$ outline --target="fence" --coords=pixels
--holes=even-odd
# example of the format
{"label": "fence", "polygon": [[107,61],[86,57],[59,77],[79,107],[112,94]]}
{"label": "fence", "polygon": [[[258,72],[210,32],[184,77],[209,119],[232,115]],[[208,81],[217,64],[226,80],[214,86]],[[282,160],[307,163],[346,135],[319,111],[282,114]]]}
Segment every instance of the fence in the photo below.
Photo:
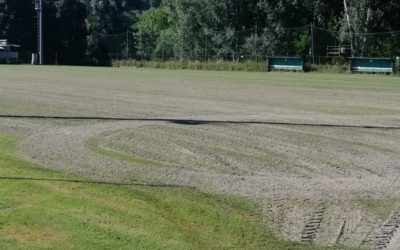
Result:
{"label": "fence", "polygon": [[[164,31],[159,34],[146,35],[129,31],[117,34],[107,34],[95,33],[90,35],[92,40],[96,41],[98,47],[95,51],[95,55],[86,55],[87,59],[83,63],[91,63],[94,56],[100,61],[106,61],[105,65],[114,60],[143,60],[162,61],[187,60],[204,62],[211,61],[228,61],[233,62],[248,61],[263,62],[270,56],[299,56],[314,64],[341,63],[346,58],[354,56],[387,57],[400,56],[400,31],[373,33],[347,33],[326,29],[312,25],[290,28],[277,27],[275,30],[252,28],[235,31],[227,29],[223,31],[204,30],[188,38]],[[63,64],[70,55],[46,52],[43,61],[47,64]],[[20,63],[31,63],[31,52],[22,52],[20,56]],[[350,37],[354,37],[354,43],[350,42]]]}
{"label": "fence", "polygon": [[[254,28],[237,31],[228,30],[222,31],[202,31],[192,39],[179,38],[170,35],[160,34],[155,38],[150,39],[141,33],[126,32],[119,34],[96,34],[97,38],[107,49],[109,57],[114,60],[123,60],[127,59],[164,61],[177,59],[201,61],[216,60],[223,60],[236,62],[241,61],[265,61],[268,56],[296,56],[307,57],[310,62],[317,64],[335,62],[343,58],[354,56],[387,57],[400,56],[400,31],[373,33],[345,33],[321,28],[313,25],[294,28],[280,28],[274,31],[265,29],[261,30]],[[349,42],[350,36],[354,37],[354,43]]]}

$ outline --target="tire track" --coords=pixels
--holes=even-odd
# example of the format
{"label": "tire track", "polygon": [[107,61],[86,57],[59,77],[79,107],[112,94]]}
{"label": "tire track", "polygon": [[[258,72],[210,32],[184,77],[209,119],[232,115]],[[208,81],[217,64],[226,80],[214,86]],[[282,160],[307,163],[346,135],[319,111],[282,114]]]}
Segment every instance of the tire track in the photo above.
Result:
{"label": "tire track", "polygon": [[306,223],[303,230],[301,234],[301,242],[312,244],[314,240],[316,237],[318,230],[319,230],[327,208],[325,204],[322,204],[316,208],[311,217]]}
{"label": "tire track", "polygon": [[400,208],[398,208],[391,216],[388,221],[384,224],[382,226],[378,231],[378,233],[376,237],[376,243],[377,249],[386,249],[391,245],[391,241],[395,235],[396,234],[400,233],[399,226],[400,228]]}

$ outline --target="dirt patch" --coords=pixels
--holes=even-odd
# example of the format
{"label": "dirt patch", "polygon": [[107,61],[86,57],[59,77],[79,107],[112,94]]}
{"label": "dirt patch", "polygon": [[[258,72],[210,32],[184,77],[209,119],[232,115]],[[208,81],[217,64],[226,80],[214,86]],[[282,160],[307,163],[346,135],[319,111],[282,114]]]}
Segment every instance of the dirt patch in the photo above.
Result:
{"label": "dirt patch", "polygon": [[273,173],[294,174],[307,176],[322,175],[330,177],[353,176],[362,176],[391,174],[399,162],[400,146],[400,138],[395,137],[400,134],[392,131],[383,131],[379,134],[363,129],[343,128],[319,128],[258,125],[204,125],[192,127],[181,126],[172,124],[155,124],[105,134],[96,139],[97,147],[109,149],[136,158],[154,162],[166,166],[235,175],[260,176]]}
{"label": "dirt patch", "polygon": [[36,225],[10,225],[3,227],[0,231],[0,233],[3,234],[20,242],[28,245],[31,243],[41,243],[62,241],[63,242],[67,241],[68,237],[64,232],[60,232],[59,230],[41,225],[42,226]]}

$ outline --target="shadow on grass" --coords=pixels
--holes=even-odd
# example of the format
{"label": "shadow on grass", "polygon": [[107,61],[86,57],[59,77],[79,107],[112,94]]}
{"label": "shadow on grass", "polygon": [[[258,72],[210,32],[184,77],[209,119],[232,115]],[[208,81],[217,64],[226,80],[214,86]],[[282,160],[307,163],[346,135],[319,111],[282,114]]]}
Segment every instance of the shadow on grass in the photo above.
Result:
{"label": "shadow on grass", "polygon": [[158,184],[143,183],[115,182],[98,181],[82,180],[67,179],[45,178],[41,178],[23,177],[1,176],[0,177],[0,182],[1,180],[8,181],[28,181],[49,182],[57,182],[72,183],[93,184],[105,185],[120,186],[137,186],[150,187],[171,188],[178,188],[183,187],[178,185]]}

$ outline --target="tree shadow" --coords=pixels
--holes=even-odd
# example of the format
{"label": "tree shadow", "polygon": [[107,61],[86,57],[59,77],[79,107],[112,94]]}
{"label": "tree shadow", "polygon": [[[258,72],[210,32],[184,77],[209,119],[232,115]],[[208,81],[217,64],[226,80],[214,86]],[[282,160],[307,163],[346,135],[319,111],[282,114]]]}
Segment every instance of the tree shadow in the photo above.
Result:
{"label": "tree shadow", "polygon": [[178,185],[160,184],[143,183],[123,182],[118,182],[96,181],[86,180],[68,179],[46,178],[21,177],[4,176],[0,176],[0,180],[7,181],[27,181],[48,182],[58,182],[71,183],[92,184],[104,185],[119,186],[133,186],[150,187],[171,188],[176,188],[183,187]]}
{"label": "tree shadow", "polygon": [[293,126],[316,127],[348,128],[371,129],[399,130],[400,130],[400,126],[386,126],[364,125],[333,124],[323,123],[303,123],[281,122],[270,121],[250,120],[217,120],[195,119],[150,118],[137,118],[115,117],[87,116],[53,116],[31,115],[0,115],[0,118],[21,119],[31,119],[54,120],[82,120],[87,121],[91,120],[98,121],[128,121],[151,122],[163,122],[189,126],[208,125],[227,125],[234,124],[241,125],[250,125],[254,124],[263,125],[272,125]]}

